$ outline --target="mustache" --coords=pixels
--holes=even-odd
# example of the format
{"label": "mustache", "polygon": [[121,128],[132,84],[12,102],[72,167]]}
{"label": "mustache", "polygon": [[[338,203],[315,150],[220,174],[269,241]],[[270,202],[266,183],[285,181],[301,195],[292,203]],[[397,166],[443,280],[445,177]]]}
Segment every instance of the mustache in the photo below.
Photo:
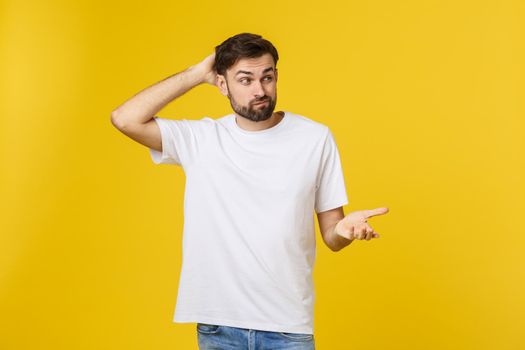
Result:
{"label": "mustache", "polygon": [[271,99],[268,97],[264,97],[266,98],[262,98],[257,100],[255,100],[251,103],[254,104],[262,102],[268,101]]}

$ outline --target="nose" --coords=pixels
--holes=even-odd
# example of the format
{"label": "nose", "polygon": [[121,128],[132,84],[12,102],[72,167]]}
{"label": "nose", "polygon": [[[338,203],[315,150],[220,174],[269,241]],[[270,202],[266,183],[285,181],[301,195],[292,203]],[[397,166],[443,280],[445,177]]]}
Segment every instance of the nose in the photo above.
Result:
{"label": "nose", "polygon": [[265,96],[265,91],[261,82],[255,82],[257,83],[253,84],[253,90],[252,92],[253,94],[257,99],[262,97]]}

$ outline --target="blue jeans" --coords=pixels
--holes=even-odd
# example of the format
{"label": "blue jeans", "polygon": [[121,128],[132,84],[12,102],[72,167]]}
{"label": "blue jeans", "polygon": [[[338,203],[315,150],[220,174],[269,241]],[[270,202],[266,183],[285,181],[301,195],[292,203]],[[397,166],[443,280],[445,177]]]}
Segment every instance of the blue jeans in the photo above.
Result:
{"label": "blue jeans", "polygon": [[293,333],[276,332],[241,328],[219,325],[201,323],[197,323],[197,333],[199,350],[278,350],[282,349],[293,350],[315,350],[314,334]]}

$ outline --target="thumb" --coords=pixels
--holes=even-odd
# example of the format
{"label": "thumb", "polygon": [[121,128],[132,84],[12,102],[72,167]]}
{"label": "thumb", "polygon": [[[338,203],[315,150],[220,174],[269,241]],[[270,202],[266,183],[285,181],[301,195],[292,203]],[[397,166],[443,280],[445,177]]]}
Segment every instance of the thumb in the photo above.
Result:
{"label": "thumb", "polygon": [[374,216],[386,214],[389,210],[387,207],[380,207],[382,208],[377,208],[369,210],[365,210],[364,213],[365,217],[368,218]]}

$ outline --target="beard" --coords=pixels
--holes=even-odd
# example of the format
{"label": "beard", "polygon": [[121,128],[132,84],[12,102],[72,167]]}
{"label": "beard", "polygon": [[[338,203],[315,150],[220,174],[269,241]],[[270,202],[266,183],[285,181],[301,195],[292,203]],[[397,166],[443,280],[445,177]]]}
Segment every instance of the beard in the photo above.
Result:
{"label": "beard", "polygon": [[[255,122],[263,121],[269,119],[273,114],[276,104],[276,99],[277,98],[273,99],[269,96],[264,96],[252,102],[251,102],[249,106],[243,106],[237,103],[230,93],[229,88],[228,89],[228,96],[232,109],[240,116]],[[264,101],[268,101],[266,106],[262,108],[252,105],[255,103],[261,102]]]}

